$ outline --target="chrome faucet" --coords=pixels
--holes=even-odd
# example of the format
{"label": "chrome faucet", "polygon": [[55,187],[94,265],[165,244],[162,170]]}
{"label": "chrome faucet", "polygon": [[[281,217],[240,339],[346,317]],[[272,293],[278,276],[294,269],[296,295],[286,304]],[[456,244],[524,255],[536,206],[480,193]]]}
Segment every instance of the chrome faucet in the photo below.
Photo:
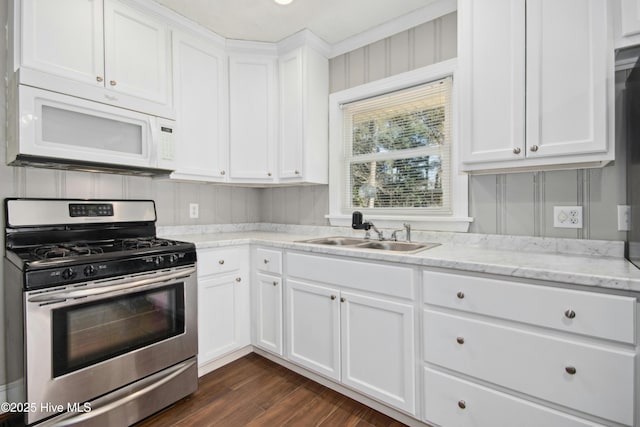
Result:
{"label": "chrome faucet", "polygon": [[411,225],[408,223],[403,223],[403,226],[405,230],[406,234],[406,242],[410,242],[411,240]]}
{"label": "chrome faucet", "polygon": [[400,232],[405,231],[405,234],[406,242],[410,242],[411,240],[411,228],[410,224],[406,223],[403,224],[404,228],[405,229],[402,229],[394,230],[391,235],[391,240],[396,241],[398,241],[397,237],[397,233]]}

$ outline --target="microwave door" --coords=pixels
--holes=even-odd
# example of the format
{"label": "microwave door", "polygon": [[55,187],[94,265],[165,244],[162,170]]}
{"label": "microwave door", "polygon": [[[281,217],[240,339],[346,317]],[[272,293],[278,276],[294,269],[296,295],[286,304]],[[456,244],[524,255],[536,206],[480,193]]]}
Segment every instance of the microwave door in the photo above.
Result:
{"label": "microwave door", "polygon": [[24,86],[20,86],[18,155],[79,163],[112,165],[125,168],[156,168],[153,156],[154,138],[152,132],[155,118],[144,114],[81,99]]}

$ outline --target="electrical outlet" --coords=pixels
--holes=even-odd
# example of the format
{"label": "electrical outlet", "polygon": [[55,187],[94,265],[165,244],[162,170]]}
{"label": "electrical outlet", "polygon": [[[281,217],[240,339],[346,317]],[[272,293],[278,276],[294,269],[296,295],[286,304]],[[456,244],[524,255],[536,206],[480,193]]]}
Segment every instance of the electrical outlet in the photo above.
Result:
{"label": "electrical outlet", "polygon": [[554,206],[554,227],[559,228],[583,228],[583,218],[582,216],[583,210],[582,206]]}
{"label": "electrical outlet", "polygon": [[631,214],[629,205],[618,205],[617,207],[618,227],[618,231],[630,231],[630,214]]}
{"label": "electrical outlet", "polygon": [[199,204],[195,203],[190,203],[189,206],[189,216],[191,219],[195,219],[199,218]]}

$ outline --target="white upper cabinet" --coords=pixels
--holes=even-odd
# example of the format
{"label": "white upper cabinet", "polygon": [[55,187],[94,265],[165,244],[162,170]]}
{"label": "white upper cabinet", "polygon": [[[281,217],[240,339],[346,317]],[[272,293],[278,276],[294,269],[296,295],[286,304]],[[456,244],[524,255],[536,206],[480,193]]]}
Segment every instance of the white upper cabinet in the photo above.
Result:
{"label": "white upper cabinet", "polygon": [[57,1],[43,0],[23,0],[21,4],[22,10],[22,66],[41,70],[64,77],[100,86],[104,86],[103,25],[103,5],[101,0],[61,0]]}
{"label": "white upper cabinet", "polygon": [[229,58],[229,91],[230,137],[230,179],[235,182],[273,182],[275,178],[275,164],[277,129],[277,91],[276,68],[277,60],[275,56],[249,55],[237,55],[231,54]]}
{"label": "white upper cabinet", "polygon": [[115,0],[25,0],[14,2],[14,26],[20,29],[15,46],[16,69],[20,68],[19,83],[25,84],[70,95],[170,118],[174,116],[172,107],[170,34],[167,25],[140,11]]}
{"label": "white upper cabinet", "polygon": [[619,48],[637,45],[640,43],[640,0],[620,0],[614,2],[615,42],[615,47]]}
{"label": "white upper cabinet", "polygon": [[138,11],[115,0],[105,0],[104,8],[105,46],[105,84],[114,90],[163,104],[168,104],[170,93],[170,39],[167,26]]}
{"label": "white upper cabinet", "polygon": [[177,120],[180,124],[176,137],[176,171],[171,176],[172,178],[208,181],[221,181],[225,179],[228,167],[227,60],[225,52],[211,41],[197,38],[181,33],[173,32],[173,49],[175,100]]}
{"label": "white upper cabinet", "polygon": [[593,166],[602,166],[613,159],[613,58],[610,4],[605,0],[459,0],[459,17],[462,169],[469,171],[516,169],[542,169]]}
{"label": "white upper cabinet", "polygon": [[283,182],[303,182],[323,184],[328,183],[328,74],[329,66],[326,54],[309,45],[304,45],[280,55],[279,60],[280,122],[279,167],[279,179]]}

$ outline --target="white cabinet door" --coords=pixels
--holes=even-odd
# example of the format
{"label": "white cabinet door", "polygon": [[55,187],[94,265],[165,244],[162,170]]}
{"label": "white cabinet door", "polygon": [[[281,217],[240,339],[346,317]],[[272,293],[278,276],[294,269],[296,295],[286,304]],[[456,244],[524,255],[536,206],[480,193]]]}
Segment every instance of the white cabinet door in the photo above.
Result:
{"label": "white cabinet door", "polygon": [[180,125],[176,137],[176,171],[171,178],[182,178],[209,181],[221,181],[225,178],[228,165],[228,134],[227,107],[228,95],[227,88],[226,53],[209,43],[181,33],[174,32],[173,39],[175,90],[177,119]]}
{"label": "white cabinet door", "polygon": [[328,60],[323,54],[309,46],[304,45],[280,56],[279,60],[280,120],[279,159],[279,179],[288,182],[304,182],[324,184],[328,183],[328,96],[329,92],[328,75]]}
{"label": "white cabinet door", "polygon": [[276,59],[270,57],[252,56],[230,56],[229,61],[229,87],[230,141],[230,178],[241,182],[268,182],[273,180],[275,176],[275,148],[277,129]]}
{"label": "white cabinet door", "polygon": [[626,37],[638,34],[640,34],[640,0],[621,0],[621,36]]}
{"label": "white cabinet door", "polygon": [[286,306],[287,314],[286,327],[287,357],[291,360],[312,370],[336,380],[340,380],[340,309],[339,290],[328,287],[313,285],[289,279],[286,283]]}
{"label": "white cabinet door", "polygon": [[525,149],[525,0],[460,0],[459,18],[461,97],[461,137],[463,162],[468,163],[491,161],[512,160],[524,157]]}
{"label": "white cabinet door", "polygon": [[103,37],[103,0],[23,0],[19,3],[21,8],[21,30],[22,52],[21,65],[94,85],[103,86],[104,76]]}
{"label": "white cabinet door", "polygon": [[282,282],[280,278],[263,274],[256,274],[256,285],[254,289],[256,293],[255,298],[256,303],[255,312],[256,318],[255,345],[279,355],[283,355],[282,340],[282,322],[283,318],[282,303]]}
{"label": "white cabinet door", "polygon": [[201,366],[219,357],[250,344],[251,339],[249,273],[249,255],[248,248],[244,246],[216,249],[198,250],[198,319],[199,365]]}
{"label": "white cabinet door", "polygon": [[303,162],[304,126],[303,93],[303,49],[299,48],[279,58],[280,96],[280,167],[279,177],[284,178],[297,178],[302,174]]}
{"label": "white cabinet door", "polygon": [[341,314],[342,382],[354,388],[415,415],[415,346],[413,305],[409,305],[347,292],[342,292]]}
{"label": "white cabinet door", "polygon": [[110,88],[119,92],[164,104],[170,104],[170,51],[169,32],[167,26],[132,8],[114,0],[105,0],[104,11],[105,46],[105,85]]}
{"label": "white cabinet door", "polygon": [[554,156],[606,152],[608,144],[607,118],[609,69],[612,65],[607,23],[609,18],[607,0],[527,0],[527,91],[526,95],[527,127],[527,156]]}
{"label": "white cabinet door", "polygon": [[201,365],[250,343],[249,298],[249,285],[245,271],[234,274],[221,276],[210,276],[199,280],[198,287],[198,332],[199,364]]}

